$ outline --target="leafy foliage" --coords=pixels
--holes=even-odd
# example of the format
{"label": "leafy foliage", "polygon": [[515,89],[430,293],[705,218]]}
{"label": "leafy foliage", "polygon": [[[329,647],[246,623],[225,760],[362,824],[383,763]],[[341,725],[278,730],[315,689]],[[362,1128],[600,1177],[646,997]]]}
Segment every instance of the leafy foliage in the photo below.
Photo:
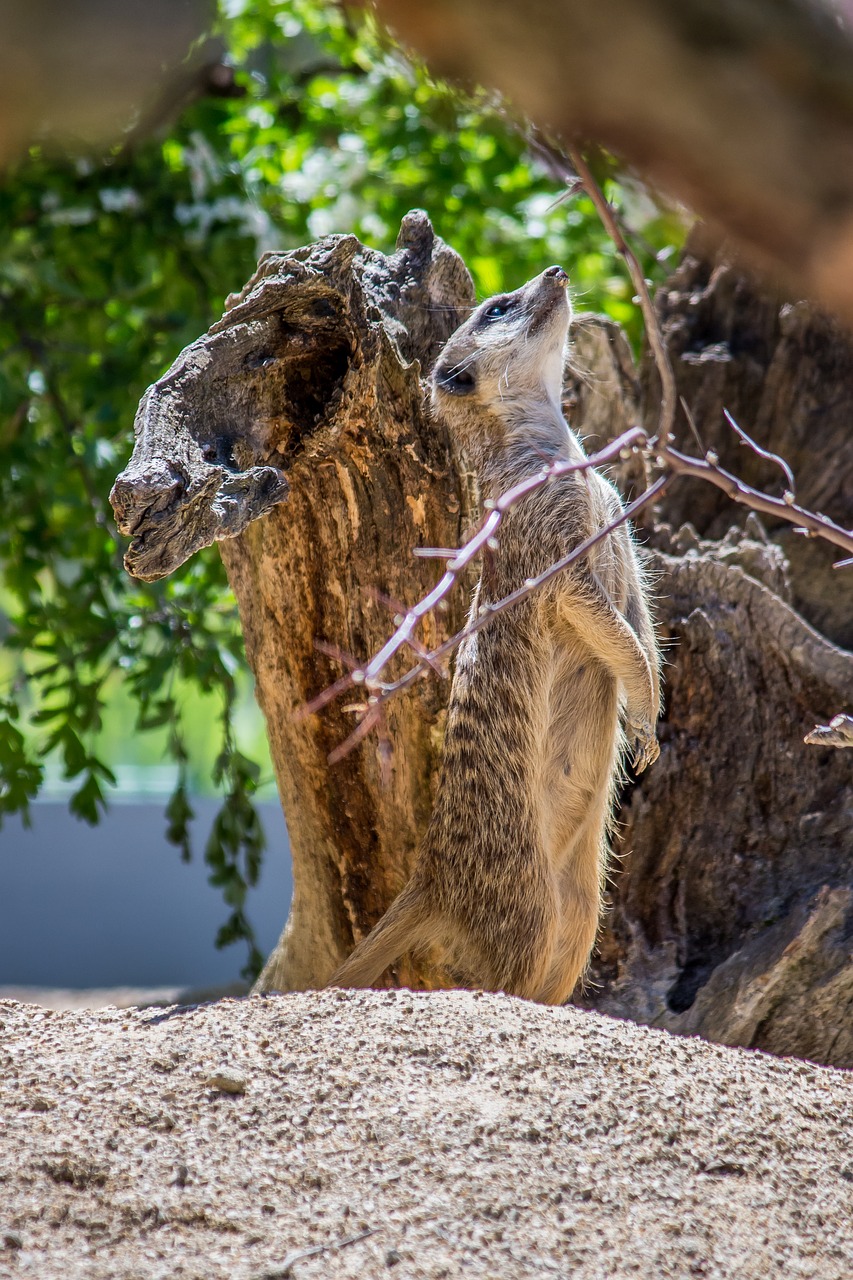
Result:
{"label": "leafy foliage", "polygon": [[[224,801],[204,855],[231,911],[217,942],[248,941],[252,970],[260,963],[244,904],[259,871],[264,837],[252,805],[261,769],[236,746],[234,716],[244,658],[234,605],[215,549],[198,555],[169,580],[148,586],[126,576],[108,502],[112,481],[130,453],[133,414],[142,391],[218,316],[224,295],[242,285],[264,248],[293,246],[332,231],[353,231],[375,247],[390,249],[402,215],[413,205],[428,209],[439,231],[464,255],[483,294],[516,286],[554,259],[569,263],[579,301],[635,325],[628,287],[586,199],[554,204],[562,192],[527,156],[522,135],[500,107],[483,96],[467,100],[406,61],[366,18],[302,0],[223,0],[220,33],[236,66],[243,97],[199,99],[162,138],[135,139],[99,158],[58,154],[36,146],[0,186],[0,348],[4,352],[0,394],[0,567],[0,628],[11,656],[0,669],[0,814],[27,811],[42,782],[44,759],[58,759],[75,786],[70,808],[86,822],[97,822],[116,779],[104,756],[121,756],[122,743],[104,744],[105,704],[121,695],[134,710],[122,737],[160,733],[179,779],[166,813],[167,837],[190,857],[189,730],[200,693],[217,697],[222,737],[213,772]],[[646,238],[656,247],[677,239],[677,225],[647,204],[641,210]]]}

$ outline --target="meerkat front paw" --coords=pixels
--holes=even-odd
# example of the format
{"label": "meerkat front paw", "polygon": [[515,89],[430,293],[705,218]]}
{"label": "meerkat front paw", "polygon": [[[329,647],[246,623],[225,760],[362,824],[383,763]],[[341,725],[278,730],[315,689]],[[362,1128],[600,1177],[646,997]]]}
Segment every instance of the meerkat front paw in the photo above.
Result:
{"label": "meerkat front paw", "polygon": [[654,725],[646,718],[634,718],[629,716],[626,722],[625,731],[634,770],[638,773],[642,772],[658,758],[660,751],[659,745],[656,738]]}

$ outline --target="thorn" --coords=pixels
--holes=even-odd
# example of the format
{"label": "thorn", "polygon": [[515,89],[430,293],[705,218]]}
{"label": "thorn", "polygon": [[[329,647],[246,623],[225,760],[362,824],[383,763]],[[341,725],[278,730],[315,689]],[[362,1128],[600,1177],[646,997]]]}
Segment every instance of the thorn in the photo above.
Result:
{"label": "thorn", "polygon": [[420,558],[429,559],[433,558],[440,559],[454,559],[458,553],[458,549],[415,547],[412,552],[415,557]]}
{"label": "thorn", "polygon": [[[348,689],[356,681],[356,673],[348,673],[308,702],[293,712],[293,719],[298,722],[319,711],[331,702],[341,693]],[[363,673],[361,673],[362,681],[364,678]]]}
{"label": "thorn", "polygon": [[408,612],[406,606],[375,587],[368,587],[363,589],[367,596],[390,611],[394,616],[395,626],[401,626]]}
{"label": "thorn", "polygon": [[367,735],[378,721],[377,709],[373,707],[365,714],[364,718],[350,735],[329,754],[328,759],[330,764],[340,763]]}
{"label": "thorn", "polygon": [[361,664],[351,655],[337,646],[333,645],[321,640],[314,640],[314,646],[315,650],[334,660],[339,662],[351,671],[359,668]]}

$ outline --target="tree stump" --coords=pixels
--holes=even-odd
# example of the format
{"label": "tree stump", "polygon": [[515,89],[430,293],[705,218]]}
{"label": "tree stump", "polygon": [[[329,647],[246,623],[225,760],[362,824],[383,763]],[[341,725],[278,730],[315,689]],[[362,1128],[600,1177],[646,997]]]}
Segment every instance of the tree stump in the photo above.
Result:
{"label": "tree stump", "polygon": [[[120,528],[133,537],[127,567],[144,578],[169,572],[197,547],[217,539],[236,596],[294,852],[294,898],[287,927],[258,984],[265,991],[319,986],[383,912],[406,879],[431,808],[448,686],[431,677],[391,704],[387,726],[391,755],[372,737],[334,767],[326,758],[354,726],[345,701],[301,721],[294,714],[343,671],[315,648],[317,639],[362,658],[381,647],[394,622],[375,592],[410,605],[435,581],[437,568],[411,556],[414,546],[456,546],[476,516],[476,495],[443,430],[428,417],[420,378],[474,299],[470,279],[459,257],[435,237],[424,214],[410,214],[391,257],[368,251],[352,237],[332,237],[294,253],[270,255],[210,332],[186,350],[140,404],[135,453],[113,492]],[[846,581],[837,573],[813,610],[796,563],[800,543],[725,505],[719,493],[685,480],[673,486],[647,532],[668,661],[661,758],[647,774],[626,786],[614,864],[613,902],[584,1002],[621,1016],[842,1065],[853,1065],[853,969],[849,940],[853,927],[853,776],[850,753],[802,744],[812,725],[853,708],[853,658],[802,618],[794,605],[846,643],[849,615],[836,600]],[[853,356],[847,336],[813,310],[764,297],[729,267],[688,255],[659,301],[667,342],[705,443],[749,479],[772,485],[775,474],[725,434],[724,406],[767,448],[792,452],[802,499],[844,519],[853,464],[853,440],[838,429],[853,394]],[[647,364],[637,373],[622,332],[609,321],[584,316],[575,328],[575,372],[568,375],[564,395],[574,424],[594,448],[654,409],[654,377]],[[444,985],[446,976],[428,961],[407,959],[388,980],[427,987]],[[459,627],[467,604],[461,591],[425,638],[431,645]],[[644,483],[631,463],[616,473],[626,492]]]}
{"label": "tree stump", "polygon": [[[370,930],[409,876],[417,843],[429,817],[440,752],[446,687],[434,679],[422,681],[388,711],[389,760],[374,735],[334,767],[327,755],[352,732],[357,693],[304,720],[295,717],[310,699],[340,677],[345,667],[316,650],[317,639],[363,659],[380,647],[393,627],[393,611],[376,596],[412,603],[433,584],[437,565],[414,557],[413,548],[455,546],[474,516],[473,493],[444,432],[426,413],[420,379],[473,302],[473,286],[462,260],[437,237],[425,215],[413,212],[402,222],[397,251],[391,258],[367,249],[353,236],[331,236],[303,250],[264,256],[255,275],[208,333],[187,349],[140,403],[135,452],[112,495],[120,528],[134,538],[125,561],[130,572],[147,579],[168,573],[199,547],[216,539],[239,607],[246,648],[263,714],[292,850],[294,893],[288,924],[258,983],[261,990],[294,990],[323,985],[361,936]],[[431,622],[430,646],[453,633],[463,621],[467,603],[461,596]],[[438,978],[426,963],[413,961],[399,970],[399,980],[418,985]]]}

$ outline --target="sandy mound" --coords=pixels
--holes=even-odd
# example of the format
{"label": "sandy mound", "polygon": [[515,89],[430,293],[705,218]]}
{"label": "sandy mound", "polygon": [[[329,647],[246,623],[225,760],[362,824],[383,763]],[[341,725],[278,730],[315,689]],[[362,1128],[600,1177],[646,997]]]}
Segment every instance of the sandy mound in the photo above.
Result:
{"label": "sandy mound", "polygon": [[738,1277],[800,1276],[847,1280],[853,1272],[853,1078],[846,1073],[689,1040],[574,1009],[545,1009],[508,998],[460,992],[327,992],[220,1002],[190,1010],[55,1012],[11,1002],[0,1003],[0,1275],[51,1280],[197,1277],[201,1280],[258,1280],[262,1277],[513,1277]]}

